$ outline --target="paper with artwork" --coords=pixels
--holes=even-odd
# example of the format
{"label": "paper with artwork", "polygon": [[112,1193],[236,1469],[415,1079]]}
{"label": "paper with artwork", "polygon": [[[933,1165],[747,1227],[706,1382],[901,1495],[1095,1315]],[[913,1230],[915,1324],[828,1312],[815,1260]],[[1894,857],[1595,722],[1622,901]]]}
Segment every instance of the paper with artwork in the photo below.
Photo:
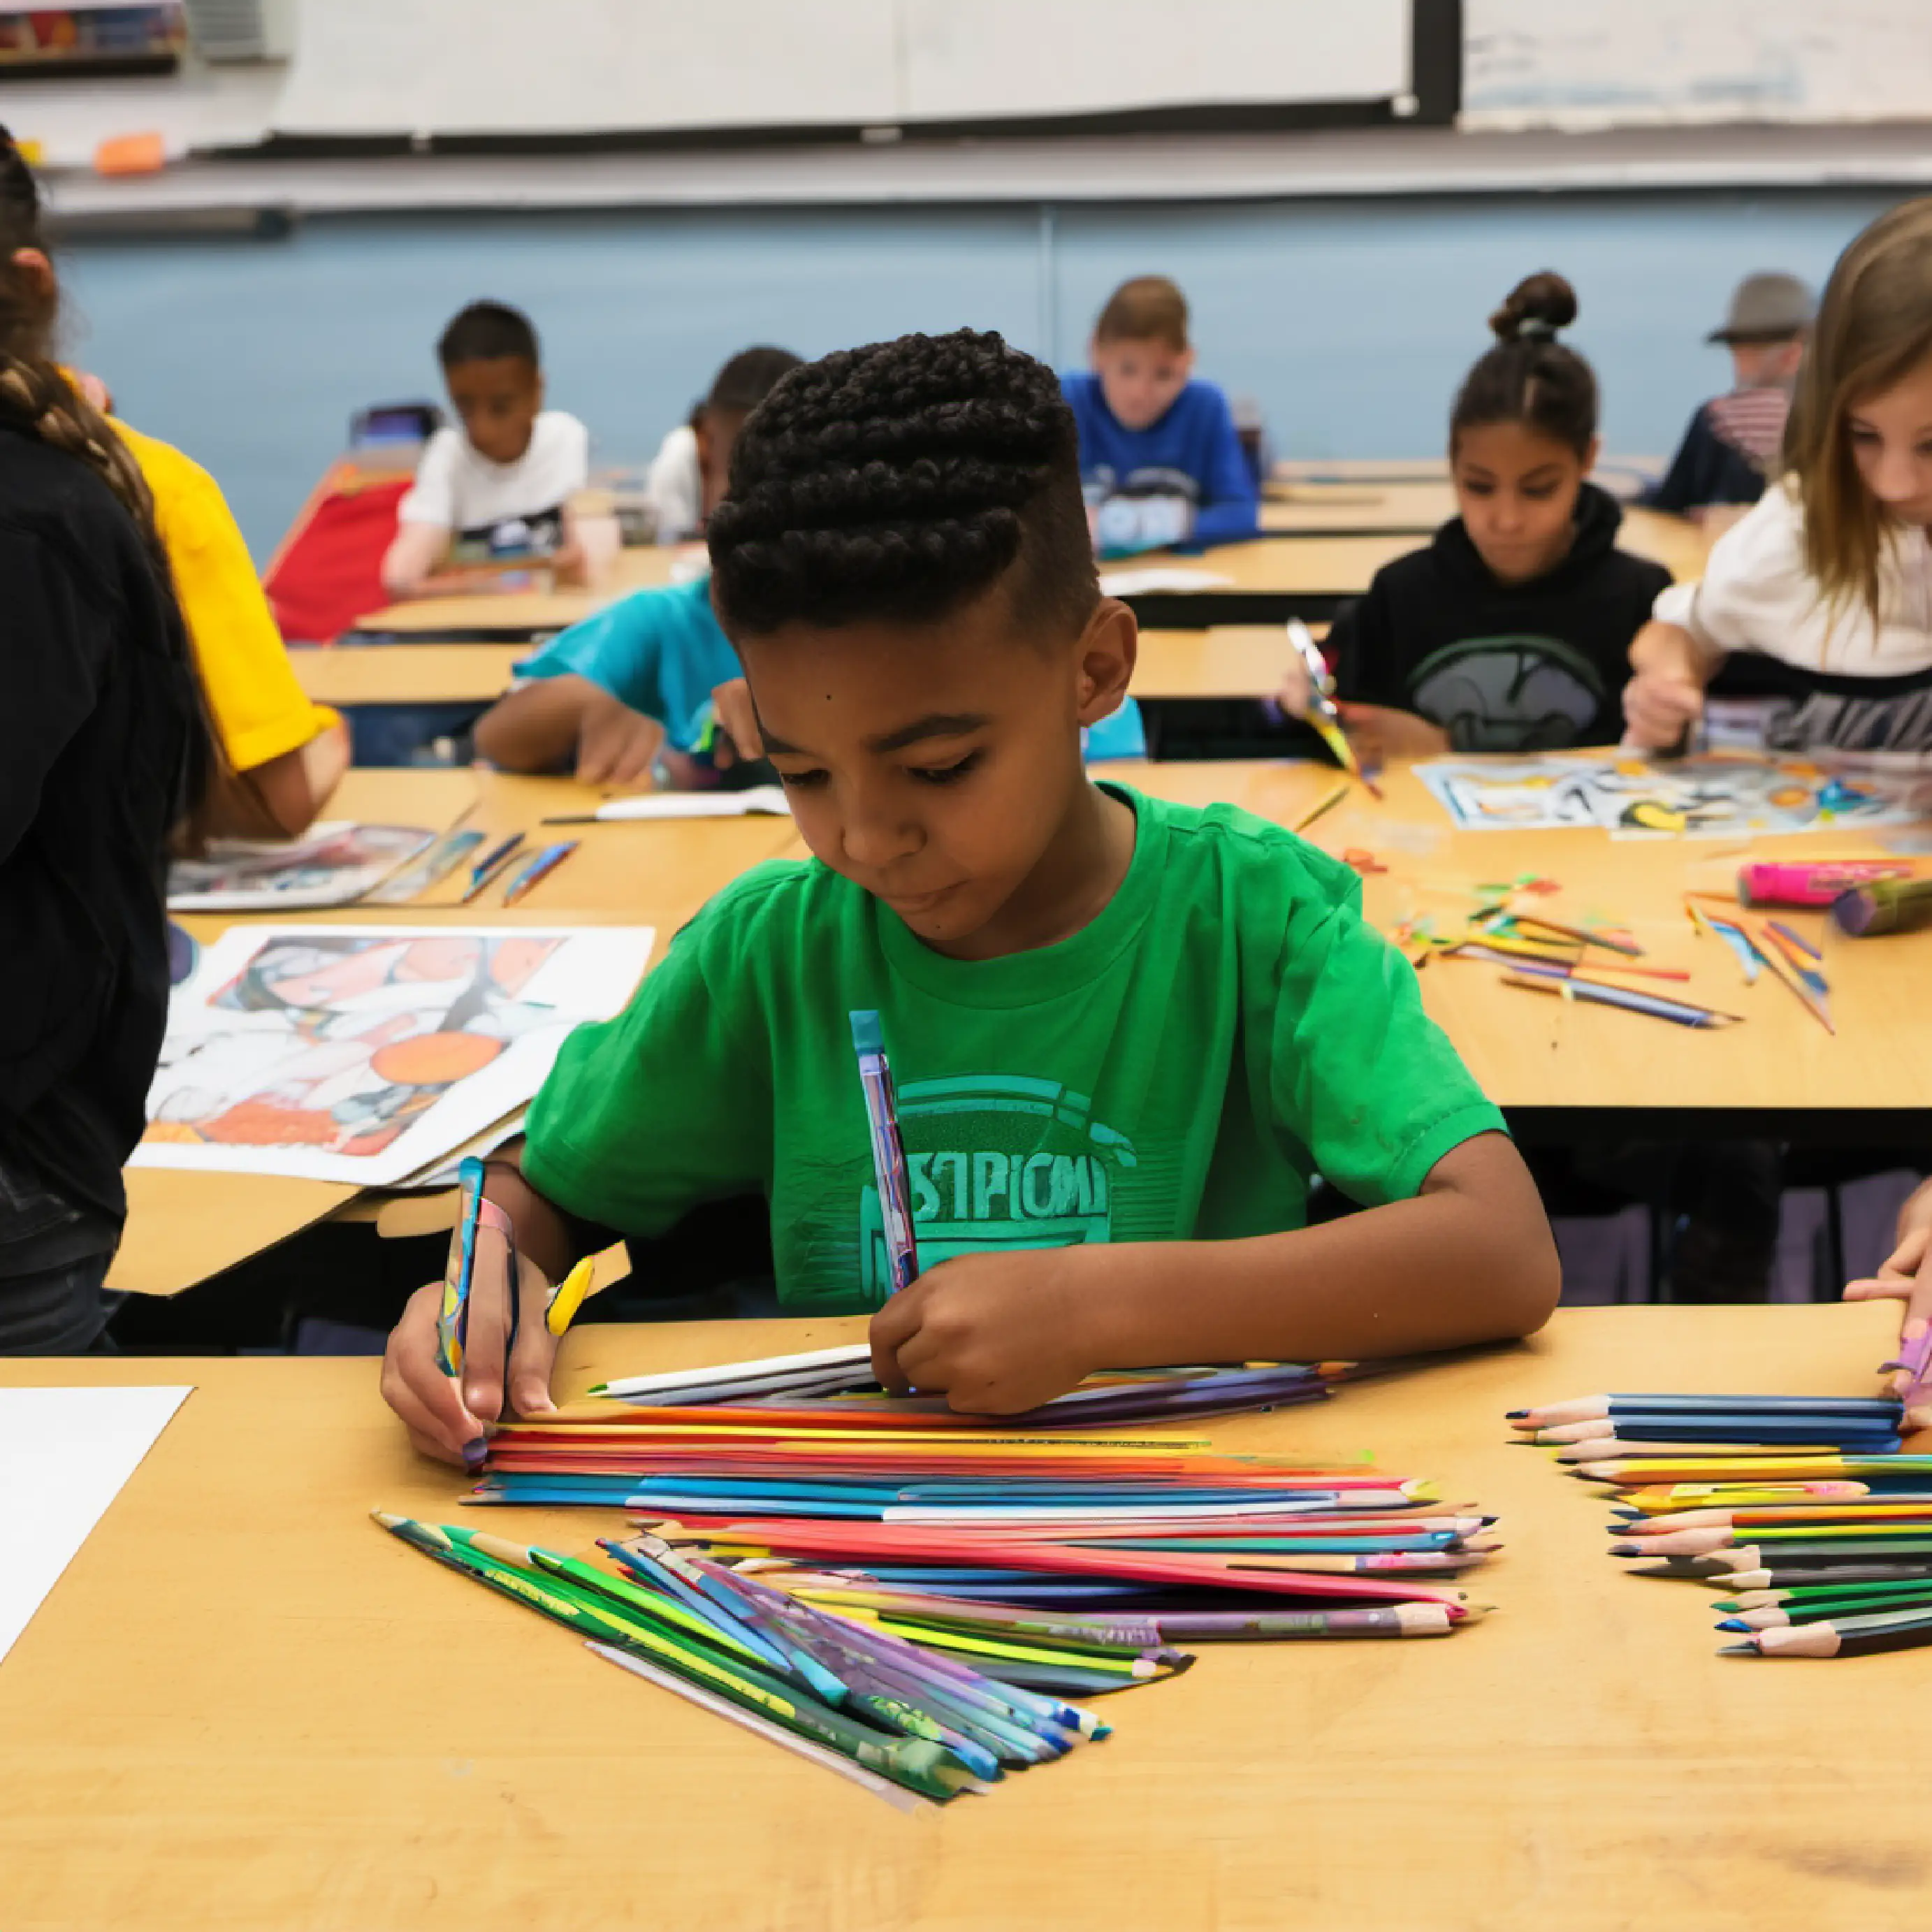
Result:
{"label": "paper with artwork", "polygon": [[190,978],[176,988],[135,1166],[268,1174],[375,1186],[388,1186],[424,1168],[530,1102],[573,1028],[619,1012],[640,980],[654,940],[651,928],[564,928],[287,926],[235,928],[208,947]]}
{"label": "paper with artwork", "polygon": [[1714,752],[1672,760],[1613,751],[1428,760],[1415,765],[1415,774],[1460,830],[1532,830],[1592,826],[1624,837],[1762,836],[1899,826],[1932,818],[1932,772],[1883,771],[1802,757]]}

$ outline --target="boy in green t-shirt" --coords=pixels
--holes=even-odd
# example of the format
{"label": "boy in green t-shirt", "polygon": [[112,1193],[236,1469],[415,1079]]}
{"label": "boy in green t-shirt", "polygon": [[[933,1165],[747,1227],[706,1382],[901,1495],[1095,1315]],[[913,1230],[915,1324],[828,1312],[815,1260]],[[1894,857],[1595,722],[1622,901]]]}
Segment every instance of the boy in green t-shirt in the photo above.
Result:
{"label": "boy in green t-shirt", "polygon": [[[785,376],[744,428],[710,533],[716,605],[747,674],[765,751],[782,774],[812,860],[764,865],[718,896],[679,935],[623,1016],[573,1035],[534,1106],[517,1164],[493,1166],[487,1191],[514,1222],[526,1298],[506,1394],[523,1414],[549,1406],[544,1292],[578,1255],[620,1235],[655,1235],[698,1204],[759,1190],[770,1200],[779,1296],[798,1312],[870,1310],[878,1375],[988,1413],[1028,1408],[1108,1366],[1393,1355],[1529,1333],[1546,1318],[1558,1287],[1555,1250],[1533,1185],[1491,1106],[1421,1007],[1411,968],[1361,921],[1355,875],[1288,832],[1227,806],[1186,808],[1088,781],[1079,733],[1120,701],[1136,662],[1134,617],[1098,592],[1080,490],[1073,422],[1050,370],[991,335],[964,332],[837,352]],[[413,1297],[390,1342],[383,1389],[425,1450],[472,1457],[506,1395],[493,1364],[503,1310],[474,1306],[467,1384],[460,1390],[435,1366],[436,1288]],[[892,1299],[849,1012],[878,1010],[897,1079],[922,1276]],[[1365,1211],[1306,1228],[1306,1188],[1318,1168]]]}

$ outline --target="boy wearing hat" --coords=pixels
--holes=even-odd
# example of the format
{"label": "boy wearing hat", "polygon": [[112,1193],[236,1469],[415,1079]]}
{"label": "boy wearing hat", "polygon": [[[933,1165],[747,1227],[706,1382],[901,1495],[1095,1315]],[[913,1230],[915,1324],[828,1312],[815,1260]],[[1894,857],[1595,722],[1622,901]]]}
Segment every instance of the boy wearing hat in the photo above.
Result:
{"label": "boy wearing hat", "polygon": [[1748,506],[1756,501],[1778,464],[1790,395],[1815,313],[1815,300],[1805,284],[1787,273],[1765,272],[1748,276],[1735,288],[1725,321],[1706,338],[1730,349],[1736,380],[1732,392],[1700,406],[1664,477],[1640,498],[1650,507],[1693,516],[1717,506]]}

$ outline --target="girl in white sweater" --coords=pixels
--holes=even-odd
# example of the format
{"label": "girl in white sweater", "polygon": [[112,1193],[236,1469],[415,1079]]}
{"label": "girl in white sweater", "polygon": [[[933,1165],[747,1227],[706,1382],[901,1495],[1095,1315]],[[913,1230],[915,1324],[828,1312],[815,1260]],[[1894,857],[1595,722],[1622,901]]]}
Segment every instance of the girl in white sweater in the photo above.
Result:
{"label": "girl in white sweater", "polygon": [[1827,287],[1786,431],[1783,475],[1748,514],[1715,544],[1702,580],[1666,588],[1630,650],[1634,676],[1623,693],[1629,743],[1659,749],[1676,746],[1702,716],[1706,685],[1728,653],[1752,653],[1779,700],[1766,720],[1766,741],[1778,749],[1821,748],[1932,762],[1932,197],[1903,203],[1866,228],[1838,259]]}

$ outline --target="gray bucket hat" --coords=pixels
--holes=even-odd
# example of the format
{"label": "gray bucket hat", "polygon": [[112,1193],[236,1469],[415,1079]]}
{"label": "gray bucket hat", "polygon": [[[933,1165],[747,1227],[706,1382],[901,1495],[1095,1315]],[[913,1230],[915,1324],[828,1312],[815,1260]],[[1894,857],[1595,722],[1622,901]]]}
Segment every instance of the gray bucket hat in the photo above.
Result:
{"label": "gray bucket hat", "polygon": [[1733,291],[1725,321],[1706,338],[1712,343],[1743,343],[1786,339],[1808,332],[1816,318],[1816,302],[1810,288],[1798,278],[1784,272],[1754,273],[1742,280]]}

